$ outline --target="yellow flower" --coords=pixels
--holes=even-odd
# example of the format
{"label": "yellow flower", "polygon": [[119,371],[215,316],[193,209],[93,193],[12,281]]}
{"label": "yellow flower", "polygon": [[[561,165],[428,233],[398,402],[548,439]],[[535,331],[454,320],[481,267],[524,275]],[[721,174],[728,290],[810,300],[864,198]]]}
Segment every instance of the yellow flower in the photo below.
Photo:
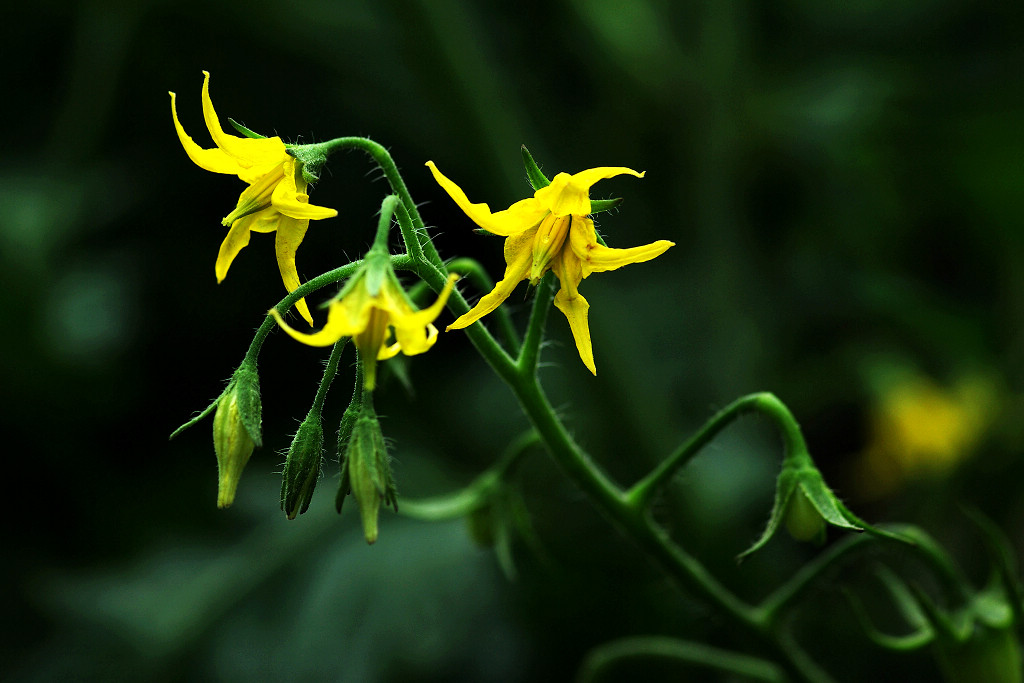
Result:
{"label": "yellow flower", "polygon": [[[270,312],[285,331],[296,340],[311,346],[330,346],[346,336],[353,338],[363,364],[365,389],[374,389],[376,361],[392,358],[400,352],[409,355],[420,354],[430,349],[436,341],[437,329],[432,323],[441,312],[458,276],[451,275],[435,303],[427,309],[416,311],[388,265],[382,273],[371,265],[362,269],[351,278],[334,301],[330,303],[327,322],[320,331],[309,334],[300,333],[288,326],[274,308]],[[389,343],[392,333],[394,341]]]}
{"label": "yellow flower", "polygon": [[589,303],[578,291],[579,283],[592,273],[613,270],[629,264],[647,261],[656,257],[675,244],[666,240],[628,249],[612,249],[598,243],[593,222],[588,216],[591,211],[589,188],[599,180],[625,174],[643,177],[643,173],[622,167],[599,167],[574,174],[558,173],[549,185],[537,190],[533,197],[518,201],[505,210],[492,213],[486,203],[473,204],[459,187],[441,173],[429,160],[427,165],[440,185],[475,223],[490,233],[506,237],[504,248],[506,267],[504,277],[489,294],[482,297],[474,308],[449,325],[447,329],[463,329],[498,307],[524,278],[535,285],[549,269],[555,272],[561,286],[555,297],[554,304],[567,318],[581,359],[588,369],[596,375],[588,322]]}
{"label": "yellow flower", "polygon": [[940,477],[948,473],[969,457],[988,429],[998,409],[998,390],[990,379],[982,375],[967,375],[951,387],[942,387],[928,377],[907,370],[889,377],[871,412],[867,447],[857,464],[857,474],[866,496],[883,496],[892,492],[907,480]]}
{"label": "yellow flower", "polygon": [[[222,223],[230,229],[220,248],[215,268],[218,283],[224,279],[235,256],[248,244],[251,232],[276,232],[276,255],[285,288],[290,292],[300,285],[295,264],[295,253],[305,234],[311,219],[322,219],[337,216],[337,210],[308,204],[307,183],[302,175],[302,164],[288,154],[286,146],[279,137],[253,139],[237,137],[224,133],[209,95],[209,73],[204,71],[202,102],[205,121],[216,147],[204,150],[187,135],[179,121],[175,104],[176,95],[171,91],[172,117],[180,141],[191,160],[203,169],[218,173],[236,175],[249,185],[239,198],[236,208],[223,219]],[[303,317],[312,325],[312,318],[303,299],[295,305]]]}

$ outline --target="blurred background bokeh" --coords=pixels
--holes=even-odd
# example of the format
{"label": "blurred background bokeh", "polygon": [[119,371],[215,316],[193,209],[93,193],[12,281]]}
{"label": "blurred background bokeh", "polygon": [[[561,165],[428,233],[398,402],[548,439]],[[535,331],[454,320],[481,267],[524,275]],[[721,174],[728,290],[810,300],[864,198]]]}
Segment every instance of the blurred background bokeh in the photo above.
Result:
{"label": "blurred background bokeh", "polygon": [[[621,538],[540,452],[527,459],[517,476],[534,539],[515,543],[515,580],[455,522],[431,525],[384,512],[379,543],[365,546],[352,508],[334,515],[337,462],[328,462],[309,513],[289,523],[277,507],[282,452],[313,398],[325,354],[273,334],[261,357],[265,446],[251,459],[233,509],[219,512],[209,421],[168,442],[167,434],[220,393],[267,308],[283,295],[269,236],[256,235],[218,287],[212,266],[241,182],[193,166],[173,133],[167,91],[174,90],[185,130],[207,147],[199,99],[204,68],[220,115],[293,142],[363,134],[389,146],[445,257],[472,255],[500,274],[500,241],[480,237],[422,166],[430,158],[475,200],[501,208],[528,194],[518,148],[525,142],[548,174],[611,164],[647,170],[645,180],[623,177],[596,185],[594,196],[626,199],[598,225],[613,247],[670,239],[677,245],[655,261],[587,279],[598,377],[579,363],[563,316],[551,315],[543,379],[578,440],[621,482],[633,481],[722,405],[749,391],[772,389],[796,412],[822,470],[850,506],[871,521],[913,521],[939,537],[980,581],[987,570],[959,505],[981,508],[1020,546],[1024,529],[1024,228],[1024,4],[962,0],[892,2],[596,0],[496,3],[375,0],[284,2],[38,2],[4,10],[3,34],[6,138],[0,160],[0,402],[7,484],[0,677],[10,680],[182,680],[507,681],[568,680],[589,648],[625,635],[660,633],[731,645],[726,623],[680,594]],[[416,391],[391,380],[377,393],[402,495],[436,495],[467,483],[527,427],[514,401],[457,331],[405,366]],[[732,559],[757,536],[770,506],[780,446],[766,421],[747,419],[725,433],[682,477],[657,510],[676,536],[742,596],[755,600],[817,551],[781,537],[740,567]],[[297,257],[304,280],[364,253],[386,185],[364,156],[338,154],[312,193],[314,203],[339,209],[338,218],[313,223]],[[824,589],[806,618],[815,630],[802,635],[842,681],[906,679],[907,671],[935,675],[927,655],[885,656],[866,641],[837,590]],[[333,430],[351,387],[345,371],[327,399],[327,430]],[[519,321],[529,302],[524,285],[509,300]],[[639,668],[650,681],[680,670]]]}

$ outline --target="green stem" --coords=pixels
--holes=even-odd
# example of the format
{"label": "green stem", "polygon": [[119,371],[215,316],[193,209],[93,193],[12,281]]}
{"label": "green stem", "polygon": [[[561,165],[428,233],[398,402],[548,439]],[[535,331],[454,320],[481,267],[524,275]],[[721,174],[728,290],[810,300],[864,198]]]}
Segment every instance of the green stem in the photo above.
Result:
{"label": "green stem", "polygon": [[394,209],[408,254],[416,261],[426,261],[423,246],[418,233],[408,211],[402,203],[398,201],[396,195],[392,195],[396,200]]}
{"label": "green stem", "polygon": [[333,345],[331,353],[329,357],[319,386],[316,393],[309,415],[314,415],[319,416],[322,412],[327,393],[336,375],[342,352],[348,342],[348,338],[344,337]]}
{"label": "green stem", "polygon": [[554,272],[547,272],[536,288],[534,300],[525,338],[516,362],[519,373],[523,376],[535,376],[537,371],[545,324],[555,293],[554,281],[555,277]]}
{"label": "green stem", "polygon": [[[510,355],[502,347],[481,322],[478,321],[463,330],[473,345],[498,376],[510,385],[515,381],[516,366]],[[429,264],[418,266],[410,258],[402,268],[396,265],[396,269],[402,269],[412,271],[429,285],[434,291],[440,293],[446,282],[446,274]],[[469,311],[469,305],[456,287],[452,292],[447,303],[448,309],[457,317]]]}
{"label": "green stem", "polygon": [[803,566],[786,582],[765,599],[757,609],[761,614],[760,619],[773,627],[816,583],[826,572],[856,558],[860,553],[877,548],[879,538],[892,543],[904,553],[911,553],[930,568],[946,592],[953,598],[963,602],[969,599],[966,589],[966,581],[957,570],[955,566],[926,532],[912,525],[889,525],[887,529],[899,535],[913,540],[914,544],[863,534],[846,537]]}
{"label": "green stem", "polygon": [[[373,243],[370,250],[377,253],[389,254],[389,241],[391,225],[395,212],[400,200],[397,196],[392,194],[385,197],[382,201],[379,213],[378,224]],[[418,241],[413,238],[414,243],[418,246]],[[415,254],[409,252],[414,259],[416,258]],[[405,238],[405,232],[403,229],[403,238]]]}
{"label": "green stem", "polygon": [[578,683],[588,683],[599,680],[612,680],[607,674],[609,669],[625,660],[659,658],[718,670],[761,681],[781,683],[785,680],[782,671],[773,663],[765,660],[699,643],[660,636],[640,636],[625,638],[608,643],[592,650],[584,662],[577,677]]}
{"label": "green stem", "polygon": [[633,486],[626,495],[630,505],[639,510],[649,506],[655,494],[670,482],[678,472],[727,426],[739,417],[754,410],[764,412],[775,421],[783,435],[787,453],[806,452],[806,448],[799,448],[804,442],[798,426],[788,408],[771,393],[759,392],[739,398],[708,420],[699,431],[665,459],[649,474]]}
{"label": "green stem", "polygon": [[693,591],[750,630],[760,634],[760,625],[752,608],[737,598],[714,578],[698,561],[672,542],[665,532],[654,524],[646,514],[632,506],[621,489],[585,455],[566,430],[534,376],[526,377],[520,374],[511,385],[524,410],[554,459],[572,480],[596,503],[599,508],[627,537],[632,539],[671,576],[684,587]]}
{"label": "green stem", "polygon": [[531,430],[514,440],[505,450],[499,460],[465,487],[449,494],[419,499],[403,498],[401,502],[401,513],[410,517],[426,521],[440,521],[464,517],[486,504],[497,484],[506,477],[530,447],[539,442],[538,436]]}
{"label": "green stem", "polygon": [[393,158],[385,147],[367,138],[354,136],[337,138],[332,140],[307,146],[310,150],[322,152],[325,156],[340,149],[358,149],[368,154],[381,169],[389,183],[393,192],[400,198],[401,202],[412,221],[416,240],[420,245],[427,261],[444,273],[444,266],[434,246],[427,233],[424,223]]}

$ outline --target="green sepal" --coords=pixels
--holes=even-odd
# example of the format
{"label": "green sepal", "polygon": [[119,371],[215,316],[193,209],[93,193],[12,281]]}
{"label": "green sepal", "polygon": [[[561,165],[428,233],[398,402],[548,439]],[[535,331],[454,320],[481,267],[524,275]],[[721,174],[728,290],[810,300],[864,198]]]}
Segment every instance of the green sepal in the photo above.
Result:
{"label": "green sepal", "polygon": [[262,448],[261,421],[261,402],[258,371],[254,362],[244,361],[236,370],[226,391],[235,389],[241,423],[257,446]]}
{"label": "green sepal", "polygon": [[231,125],[240,133],[247,138],[256,139],[265,139],[266,136],[257,133],[229,117],[228,120]]}
{"label": "green sepal", "polygon": [[286,144],[286,152],[302,163],[301,172],[305,181],[311,184],[319,180],[321,168],[325,165],[327,158],[322,145],[302,145]]}
{"label": "green sepal", "polygon": [[215,410],[218,405],[223,394],[223,391],[218,397],[213,400],[205,409],[194,415],[191,419],[174,430],[169,436],[169,440],[173,440],[177,436],[185,430],[199,422]]}
{"label": "green sepal", "polygon": [[351,488],[348,477],[348,470],[347,451],[355,424],[362,410],[362,381],[361,365],[357,357],[356,368],[355,389],[353,397],[342,416],[337,433],[337,453],[340,464],[340,481],[335,500],[335,509],[340,515],[345,497],[351,492]]}
{"label": "green sepal", "polygon": [[846,509],[827,485],[807,453],[788,454],[777,480],[775,497],[769,521],[762,535],[753,545],[738,556],[740,560],[764,546],[777,530],[786,517],[795,492],[799,490],[823,521],[836,526],[854,531],[864,531],[867,527],[856,518]]}
{"label": "green sepal", "polygon": [[324,436],[320,413],[311,411],[300,425],[293,439],[288,452],[282,478],[281,507],[288,519],[293,519],[298,515],[307,511],[321,471]]}
{"label": "green sepal", "polygon": [[527,147],[522,145],[521,150],[527,177],[534,191],[547,187],[551,182],[543,173],[537,165]]}
{"label": "green sepal", "polygon": [[612,198],[614,199],[598,200],[590,199],[591,207],[590,215],[592,215],[610,210],[618,206],[623,200],[622,198]]}

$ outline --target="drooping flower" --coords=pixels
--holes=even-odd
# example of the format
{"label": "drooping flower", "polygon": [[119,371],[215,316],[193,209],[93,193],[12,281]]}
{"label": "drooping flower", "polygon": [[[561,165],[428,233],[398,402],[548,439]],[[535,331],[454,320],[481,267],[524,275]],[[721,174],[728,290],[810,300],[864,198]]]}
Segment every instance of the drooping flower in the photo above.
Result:
{"label": "drooping flower", "polygon": [[[216,147],[204,150],[187,135],[178,119],[175,93],[170,92],[173,120],[179,139],[190,159],[204,170],[237,176],[250,185],[241,194],[236,207],[221,222],[230,229],[220,248],[215,267],[218,283],[224,279],[232,262],[242,248],[248,244],[251,232],[276,232],[276,256],[285,288],[290,292],[300,285],[295,263],[296,250],[304,237],[310,221],[337,216],[337,210],[309,204],[306,181],[302,173],[302,163],[287,153],[287,147],[280,137],[258,138],[238,137],[226,134],[221,126],[209,95],[209,73],[204,71],[202,102],[205,121]],[[303,317],[312,325],[312,318],[303,299],[295,305]]]}
{"label": "drooping flower", "polygon": [[651,260],[673,246],[673,242],[661,240],[642,246],[626,249],[609,248],[598,242],[591,214],[590,187],[600,180],[624,174],[641,177],[645,174],[623,167],[598,167],[570,175],[563,172],[555,176],[547,186],[537,189],[533,197],[518,201],[505,210],[493,214],[486,203],[471,203],[462,189],[440,172],[431,160],[427,164],[438,183],[476,224],[490,233],[505,237],[504,254],[506,262],[505,274],[492,291],[481,298],[473,308],[446,328],[461,330],[496,309],[511,293],[521,280],[528,280],[535,286],[549,269],[554,271],[561,284],[553,302],[568,320],[581,360],[592,373],[596,374],[588,321],[589,302],[577,291],[580,282],[594,272],[614,270],[626,265]]}
{"label": "drooping flower", "polygon": [[416,310],[398,281],[385,254],[381,259],[372,250],[367,256],[363,267],[350,278],[337,297],[330,303],[327,322],[320,331],[309,334],[297,332],[285,323],[275,308],[270,311],[283,329],[296,340],[311,346],[331,346],[343,337],[352,337],[359,352],[363,367],[365,389],[374,389],[376,361],[392,358],[400,352],[406,355],[416,355],[429,350],[436,341],[437,329],[432,323],[441,312],[458,276],[451,275],[435,303],[426,309]]}

